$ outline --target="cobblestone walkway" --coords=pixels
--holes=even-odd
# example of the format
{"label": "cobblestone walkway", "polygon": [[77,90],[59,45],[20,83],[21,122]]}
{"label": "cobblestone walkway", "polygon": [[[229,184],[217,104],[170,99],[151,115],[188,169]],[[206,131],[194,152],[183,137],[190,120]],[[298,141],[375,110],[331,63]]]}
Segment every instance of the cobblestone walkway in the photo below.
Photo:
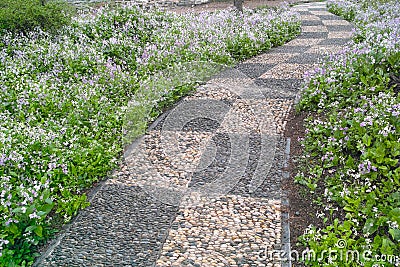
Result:
{"label": "cobblestone walkway", "polygon": [[301,35],[293,41],[247,61],[230,70],[225,71],[199,88],[196,93],[180,102],[177,107],[160,119],[126,156],[125,165],[100,187],[93,197],[91,206],[83,211],[38,261],[37,266],[235,266],[278,266],[287,265],[267,252],[273,249],[280,249],[286,235],[283,231],[283,195],[280,183],[284,176],[284,169],[286,141],[283,137],[287,115],[298,97],[304,71],[315,68],[325,53],[336,52],[349,41],[352,28],[350,24],[327,12],[325,3],[319,2],[294,7],[301,15],[303,26]]}

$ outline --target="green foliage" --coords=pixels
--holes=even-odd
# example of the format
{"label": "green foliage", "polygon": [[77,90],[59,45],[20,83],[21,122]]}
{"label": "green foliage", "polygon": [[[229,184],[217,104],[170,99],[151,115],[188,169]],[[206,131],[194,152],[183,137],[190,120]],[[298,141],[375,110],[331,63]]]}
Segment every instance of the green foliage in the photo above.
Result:
{"label": "green foliage", "polygon": [[[55,227],[70,220],[81,209],[89,205],[84,190],[106,176],[117,167],[124,146],[145,131],[148,122],[152,121],[164,109],[195,88],[199,84],[226,66],[234,64],[237,59],[246,58],[280,44],[292,38],[299,32],[300,26],[297,16],[289,11],[281,9],[262,11],[245,10],[246,15],[236,21],[236,13],[228,10],[215,13],[189,14],[180,15],[152,9],[144,10],[131,5],[99,8],[95,13],[85,13],[72,18],[72,23],[55,34],[40,30],[32,30],[36,25],[47,31],[58,28],[69,18],[61,9],[62,5],[50,2],[41,7],[38,1],[14,1],[1,2],[1,19],[7,22],[1,24],[4,31],[0,39],[0,182],[0,266],[27,266],[31,264],[38,244],[51,236]],[[50,16],[61,16],[59,20],[50,20]]]}
{"label": "green foliage", "polygon": [[[399,30],[397,21],[400,8],[399,4],[381,6],[377,9],[354,1],[335,0],[329,3],[329,10],[346,18],[355,20],[358,29],[354,37],[354,43],[342,54],[333,57],[322,67],[315,70],[308,78],[306,87],[298,108],[316,112],[318,117],[308,119],[306,134],[303,144],[308,157],[304,157],[305,172],[297,175],[296,181],[308,187],[313,192],[317,189],[324,192],[323,201],[325,208],[323,212],[325,227],[321,229],[311,226],[299,240],[318,255],[326,254],[319,259],[305,259],[308,266],[397,266],[400,249],[399,229],[400,221],[400,149],[400,97],[395,89],[389,86],[391,73],[399,73],[400,54],[399,50],[400,44],[396,36]],[[332,260],[326,252],[330,250],[337,250],[336,256],[357,254],[355,258],[337,257]],[[340,210],[339,214],[346,214],[339,219],[332,217]],[[380,260],[381,255],[389,256],[388,260]]]}
{"label": "green foliage", "polygon": [[70,23],[71,15],[73,14],[73,10],[72,6],[63,1],[52,1],[30,0],[3,0],[0,4],[0,32],[4,31],[21,32],[26,33],[38,27],[46,31],[54,31]]}
{"label": "green foliage", "polygon": [[[44,240],[46,235],[48,235],[48,225],[45,220],[46,216],[50,213],[54,205],[49,187],[49,183],[44,176],[40,182],[35,181],[31,183],[35,186],[28,188],[22,185],[17,186],[12,183],[16,178],[16,173],[10,173],[11,176],[4,178],[0,183],[0,189],[2,193],[8,192],[6,199],[9,200],[0,207],[2,215],[7,217],[10,213],[14,214],[12,218],[8,218],[3,224],[0,230],[0,247],[1,249],[0,266],[26,266],[32,263],[35,255],[31,253],[32,247],[36,246],[39,242]],[[25,205],[19,205],[19,203],[25,203]],[[22,234],[26,237],[21,239]]]}

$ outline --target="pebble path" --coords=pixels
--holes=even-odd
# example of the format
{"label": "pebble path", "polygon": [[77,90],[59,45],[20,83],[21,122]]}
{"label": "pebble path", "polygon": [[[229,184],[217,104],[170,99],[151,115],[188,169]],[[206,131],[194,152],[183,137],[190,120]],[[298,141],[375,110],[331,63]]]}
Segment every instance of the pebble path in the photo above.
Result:
{"label": "pebble path", "polygon": [[124,165],[109,179],[100,186],[92,198],[90,207],[84,210],[59,236],[37,262],[35,266],[160,266],[218,266],[245,267],[284,266],[280,259],[267,251],[281,248],[283,235],[282,230],[282,212],[284,208],[281,189],[286,141],[283,136],[288,113],[298,98],[304,72],[316,67],[325,54],[339,52],[350,39],[352,25],[329,13],[324,2],[316,2],[292,7],[300,14],[302,21],[302,34],[290,42],[244,62],[232,69],[224,71],[199,88],[194,94],[186,98],[154,125],[127,155]]}

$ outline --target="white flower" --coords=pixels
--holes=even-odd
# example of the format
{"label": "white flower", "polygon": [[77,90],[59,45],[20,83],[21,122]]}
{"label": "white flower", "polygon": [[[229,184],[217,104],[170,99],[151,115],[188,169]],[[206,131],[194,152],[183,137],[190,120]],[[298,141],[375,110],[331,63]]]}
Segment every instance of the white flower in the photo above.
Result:
{"label": "white flower", "polygon": [[34,219],[35,218],[40,219],[40,216],[37,215],[36,212],[32,212],[34,213],[29,214],[29,218]]}

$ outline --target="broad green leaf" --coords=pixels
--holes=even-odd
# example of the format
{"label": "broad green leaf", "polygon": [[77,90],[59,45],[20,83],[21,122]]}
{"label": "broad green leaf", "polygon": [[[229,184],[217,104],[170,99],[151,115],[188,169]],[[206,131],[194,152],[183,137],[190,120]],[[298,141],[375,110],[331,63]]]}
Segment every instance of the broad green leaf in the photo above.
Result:
{"label": "broad green leaf", "polygon": [[38,226],[36,225],[32,225],[28,227],[25,229],[25,232],[30,232],[35,230]]}
{"label": "broad green leaf", "polygon": [[378,225],[376,224],[376,220],[373,218],[368,218],[365,224],[363,229],[363,233],[367,233],[372,234],[378,229]]}
{"label": "broad green leaf", "polygon": [[385,237],[382,238],[382,242],[381,253],[384,254],[389,255],[393,253],[393,249],[395,246],[395,245],[392,241]]}
{"label": "broad green leaf", "polygon": [[362,139],[363,143],[368,147],[371,145],[372,137],[367,134],[365,134]]}
{"label": "broad green leaf", "polygon": [[42,226],[38,225],[34,230],[35,233],[40,237],[44,236],[43,235],[43,230]]}
{"label": "broad green leaf", "polygon": [[347,161],[346,162],[346,166],[349,167],[353,167],[354,165],[354,160],[349,154]]}
{"label": "broad green leaf", "polygon": [[394,240],[397,242],[400,242],[400,229],[396,229],[392,228],[389,231],[389,232]]}
{"label": "broad green leaf", "polygon": [[348,205],[343,208],[345,211],[354,212],[355,211],[354,208]]}
{"label": "broad green leaf", "polygon": [[7,228],[11,231],[10,232],[16,235],[20,233],[20,231],[17,225],[16,224],[12,224]]}
{"label": "broad green leaf", "polygon": [[400,220],[400,208],[396,208],[392,209],[389,213],[389,216],[394,219],[396,220]]}
{"label": "broad green leaf", "polygon": [[46,213],[46,214],[50,212],[52,209],[54,205],[55,204],[44,204],[46,205],[42,205],[40,208],[40,211],[42,211]]}
{"label": "broad green leaf", "polygon": [[50,198],[46,198],[45,202],[48,204],[52,205],[53,203],[52,199]]}
{"label": "broad green leaf", "polygon": [[385,148],[381,147],[378,147],[375,151],[374,155],[376,159],[376,160],[378,163],[382,163],[385,157]]}

